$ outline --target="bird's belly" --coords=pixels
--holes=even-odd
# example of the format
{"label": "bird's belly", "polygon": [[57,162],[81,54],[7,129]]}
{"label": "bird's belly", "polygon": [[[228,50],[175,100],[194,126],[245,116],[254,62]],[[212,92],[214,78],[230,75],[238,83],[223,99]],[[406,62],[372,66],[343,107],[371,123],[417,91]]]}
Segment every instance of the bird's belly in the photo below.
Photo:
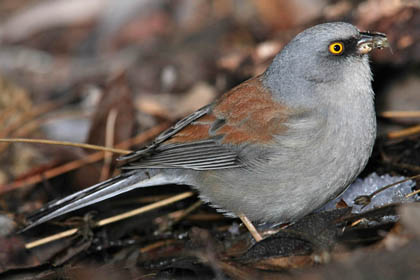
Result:
{"label": "bird's belly", "polygon": [[318,208],[341,193],[352,182],[365,166],[371,152],[375,137],[374,120],[366,131],[361,132],[353,130],[351,135],[330,135],[335,140],[328,145],[321,144],[315,149],[308,150],[306,154],[293,155],[293,150],[288,154],[284,154],[282,160],[278,160],[273,164],[254,169],[250,168],[238,168],[200,173],[198,180],[199,189],[202,197],[216,207],[236,214],[243,213],[253,221],[284,222],[296,220]]}

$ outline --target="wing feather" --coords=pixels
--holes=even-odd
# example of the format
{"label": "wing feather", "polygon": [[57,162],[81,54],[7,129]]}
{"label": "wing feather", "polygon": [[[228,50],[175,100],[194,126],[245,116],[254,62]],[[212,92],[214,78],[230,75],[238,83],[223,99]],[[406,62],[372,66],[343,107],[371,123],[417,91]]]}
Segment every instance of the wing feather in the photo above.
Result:
{"label": "wing feather", "polygon": [[172,127],[160,134],[150,146],[118,159],[124,163],[122,169],[161,168],[182,168],[198,170],[207,170],[239,167],[244,165],[241,159],[241,147],[255,145],[260,147],[272,143],[274,136],[287,130],[284,125],[288,112],[285,106],[273,100],[271,95],[262,84],[260,78],[256,77],[240,85],[224,95],[217,101],[202,108],[178,122]]}

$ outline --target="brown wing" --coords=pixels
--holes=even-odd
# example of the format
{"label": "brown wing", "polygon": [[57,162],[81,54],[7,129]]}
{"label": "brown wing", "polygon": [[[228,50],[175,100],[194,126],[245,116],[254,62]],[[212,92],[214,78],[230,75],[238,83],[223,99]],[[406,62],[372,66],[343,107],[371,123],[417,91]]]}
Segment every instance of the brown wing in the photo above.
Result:
{"label": "brown wing", "polygon": [[159,135],[149,147],[120,158],[126,162],[122,169],[153,168],[186,168],[200,170],[232,168],[242,166],[239,156],[240,147],[252,145],[262,146],[272,142],[274,135],[283,133],[286,129],[284,123],[287,118],[287,111],[283,105],[273,100],[270,94],[262,85],[259,76],[241,84],[224,95],[217,101],[199,110],[180,121],[171,128]]}

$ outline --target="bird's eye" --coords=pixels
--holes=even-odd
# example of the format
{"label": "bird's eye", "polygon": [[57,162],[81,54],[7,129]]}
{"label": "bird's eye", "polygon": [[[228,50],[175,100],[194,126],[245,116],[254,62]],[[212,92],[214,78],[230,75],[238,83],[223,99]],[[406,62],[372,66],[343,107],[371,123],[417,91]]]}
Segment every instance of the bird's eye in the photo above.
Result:
{"label": "bird's eye", "polygon": [[329,45],[329,52],[334,55],[340,55],[342,54],[344,50],[344,46],[343,43],[339,42],[334,42]]}

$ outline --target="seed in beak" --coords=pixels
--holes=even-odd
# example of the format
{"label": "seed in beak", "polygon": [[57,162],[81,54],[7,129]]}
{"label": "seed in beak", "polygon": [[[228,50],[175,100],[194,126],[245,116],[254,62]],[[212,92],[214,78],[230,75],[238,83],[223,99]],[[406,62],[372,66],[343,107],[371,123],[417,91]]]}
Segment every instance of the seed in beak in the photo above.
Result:
{"label": "seed in beak", "polygon": [[382,49],[386,47],[389,47],[389,43],[385,34],[381,33],[367,32],[360,32],[361,36],[361,37],[358,42],[358,52],[361,54],[366,54],[370,52],[374,49]]}

